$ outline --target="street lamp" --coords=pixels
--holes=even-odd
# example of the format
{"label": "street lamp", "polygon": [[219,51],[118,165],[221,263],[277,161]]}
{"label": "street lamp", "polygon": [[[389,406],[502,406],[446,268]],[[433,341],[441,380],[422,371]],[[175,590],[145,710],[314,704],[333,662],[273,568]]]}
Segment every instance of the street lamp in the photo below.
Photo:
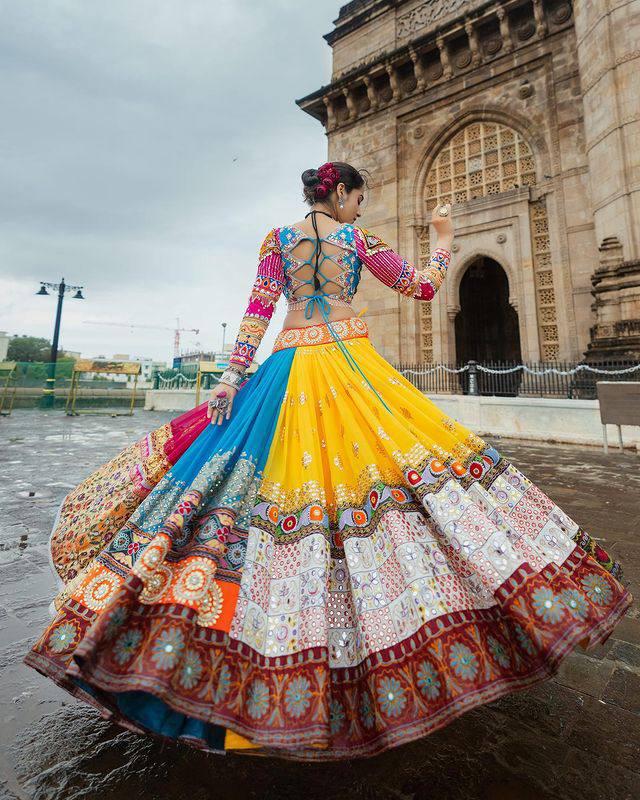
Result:
{"label": "street lamp", "polygon": [[37,296],[49,295],[46,289],[48,287],[58,291],[58,299],[54,333],[52,344],[49,371],[49,373],[46,379],[41,404],[42,408],[53,408],[55,399],[55,380],[58,346],[61,317],[63,299],[66,291],[70,291],[77,290],[74,299],[84,299],[81,290],[83,286],[78,286],[66,284],[63,277],[61,283],[57,284],[45,282],[41,282],[41,287],[39,291],[35,293]]}

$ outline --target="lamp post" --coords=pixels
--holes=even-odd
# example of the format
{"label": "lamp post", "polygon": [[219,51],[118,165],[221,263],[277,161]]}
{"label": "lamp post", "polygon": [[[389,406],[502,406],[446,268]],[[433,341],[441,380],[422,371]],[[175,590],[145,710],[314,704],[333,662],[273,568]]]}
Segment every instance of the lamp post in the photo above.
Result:
{"label": "lamp post", "polygon": [[60,327],[62,307],[65,292],[76,290],[74,299],[84,299],[82,292],[82,286],[78,286],[66,284],[63,277],[61,283],[57,284],[45,282],[41,282],[41,289],[35,294],[41,296],[48,295],[46,288],[47,287],[58,291],[58,299],[54,332],[51,351],[50,363],[41,402],[41,407],[46,408],[53,408],[55,400],[55,380],[58,346]]}

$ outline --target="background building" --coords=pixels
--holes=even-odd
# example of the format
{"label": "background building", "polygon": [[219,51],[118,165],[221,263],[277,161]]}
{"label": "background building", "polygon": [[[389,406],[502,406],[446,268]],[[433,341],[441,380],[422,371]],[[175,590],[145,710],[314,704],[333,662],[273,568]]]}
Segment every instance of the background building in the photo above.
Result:
{"label": "background building", "polygon": [[6,331],[0,331],[0,361],[3,361],[7,359],[7,355],[10,337]]}
{"label": "background building", "polygon": [[452,263],[447,278],[433,303],[418,303],[391,292],[365,273],[354,305],[366,307],[374,345],[392,361],[447,361],[475,359],[569,359],[640,356],[640,125],[638,75],[640,1],[594,0],[572,4],[564,0],[357,0],[342,6],[333,31],[324,36],[333,49],[332,82],[296,102],[326,127],[329,160],[343,160],[370,171],[373,181],[363,222],[413,263],[425,265],[431,246],[429,219],[436,201],[454,202],[456,233]]}

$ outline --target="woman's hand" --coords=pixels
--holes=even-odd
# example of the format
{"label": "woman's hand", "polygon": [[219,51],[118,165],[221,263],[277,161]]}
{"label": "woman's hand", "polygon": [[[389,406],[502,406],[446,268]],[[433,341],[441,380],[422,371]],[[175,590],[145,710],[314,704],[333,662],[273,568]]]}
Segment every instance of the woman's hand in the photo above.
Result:
{"label": "woman's hand", "polygon": [[[208,402],[207,413],[207,417],[211,419],[211,424],[216,424],[221,425],[223,420],[230,418],[234,398],[237,393],[238,388],[227,385],[219,382],[211,391],[211,396]],[[228,405],[223,409],[212,406],[211,402],[219,398],[228,399]]]}
{"label": "woman's hand", "polygon": [[[448,203],[437,203],[432,212],[431,223],[434,227],[437,233],[439,240],[453,240],[454,234],[453,222],[451,212],[452,208],[452,204]],[[438,210],[441,206],[445,206],[448,210],[449,213],[445,216],[441,216],[438,212]]]}

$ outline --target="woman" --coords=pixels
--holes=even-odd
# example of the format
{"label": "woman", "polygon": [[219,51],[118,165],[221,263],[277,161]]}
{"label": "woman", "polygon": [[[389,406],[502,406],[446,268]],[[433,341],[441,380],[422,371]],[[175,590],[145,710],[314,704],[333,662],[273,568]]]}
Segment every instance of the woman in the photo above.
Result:
{"label": "woman", "polygon": [[[64,499],[54,523],[50,556],[61,586],[52,604],[53,620],[23,660],[123,727],[215,752],[231,751],[301,760],[333,760],[372,755],[426,735],[474,707],[552,676],[565,656],[579,644],[588,649],[604,641],[632,603],[618,563],[496,449],[443,412],[391,366],[370,344],[366,322],[350,309],[363,269],[408,299],[431,302],[447,271],[453,234],[449,205],[436,207],[431,220],[439,236],[427,268],[419,271],[372,233],[355,225],[364,195],[362,174],[340,161],[303,172],[304,197],[312,208],[302,221],[270,230],[261,246],[258,271],[228,366],[209,401],[156,429],[98,469]],[[282,293],[290,309],[270,355],[248,382],[244,377]]]}

